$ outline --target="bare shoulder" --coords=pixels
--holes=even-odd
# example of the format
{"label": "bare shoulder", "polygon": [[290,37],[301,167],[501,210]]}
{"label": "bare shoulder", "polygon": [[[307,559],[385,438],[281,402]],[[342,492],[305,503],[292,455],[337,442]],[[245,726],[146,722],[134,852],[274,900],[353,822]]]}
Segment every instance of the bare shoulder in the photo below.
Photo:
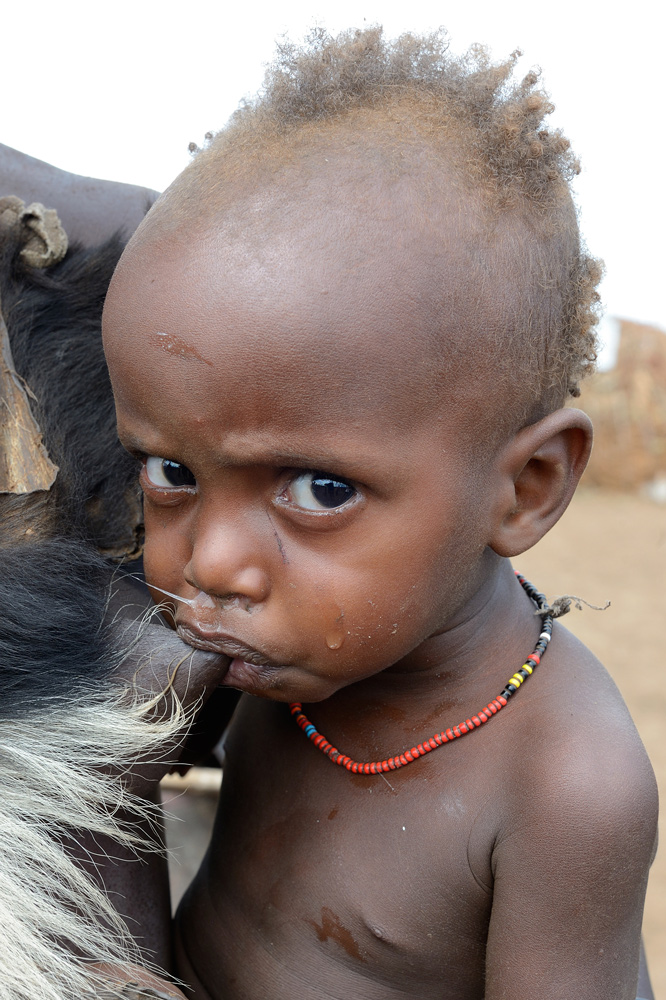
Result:
{"label": "bare shoulder", "polygon": [[624,700],[607,671],[594,655],[566,629],[559,625],[544,661],[538,683],[531,690],[514,728],[514,750],[520,748],[522,780],[512,785],[510,817],[519,814],[566,841],[586,839],[587,830],[598,843],[601,839],[609,851],[615,838],[620,851],[625,844],[633,854],[651,860],[655,845],[658,802],[657,787],[652,767]]}
{"label": "bare shoulder", "polygon": [[[642,912],[648,872],[656,847],[657,791],[651,766],[624,702],[602,664],[567,631],[559,627],[540,669],[539,682],[521,692],[511,705],[510,737],[505,737],[504,757],[511,753],[512,766],[502,786],[501,815],[492,849],[493,903],[488,942],[487,1000],[540,996],[544,1000],[573,995],[599,1000],[627,1000],[636,996]],[[530,948],[521,950],[522,963],[507,962],[516,941],[530,940]]]}

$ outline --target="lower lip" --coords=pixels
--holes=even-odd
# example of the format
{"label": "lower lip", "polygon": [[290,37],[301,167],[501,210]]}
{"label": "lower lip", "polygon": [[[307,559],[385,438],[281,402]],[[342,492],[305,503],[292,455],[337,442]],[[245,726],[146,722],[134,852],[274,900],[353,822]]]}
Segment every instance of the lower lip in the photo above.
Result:
{"label": "lower lip", "polygon": [[273,687],[276,672],[279,668],[271,666],[253,664],[235,657],[231,662],[227,673],[222,683],[226,686],[230,686],[249,693],[257,693]]}

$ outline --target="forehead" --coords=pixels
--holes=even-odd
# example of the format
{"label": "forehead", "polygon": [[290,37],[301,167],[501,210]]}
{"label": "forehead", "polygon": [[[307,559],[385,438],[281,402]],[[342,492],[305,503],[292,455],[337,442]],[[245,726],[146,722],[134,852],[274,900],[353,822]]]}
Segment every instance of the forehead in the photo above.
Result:
{"label": "forehead", "polygon": [[259,425],[273,415],[295,426],[309,419],[333,424],[350,415],[387,432],[432,418],[434,409],[458,409],[469,396],[470,380],[479,379],[478,329],[493,332],[505,287],[498,290],[479,210],[449,177],[417,177],[374,163],[324,158],[313,169],[294,172],[279,183],[238,188],[234,199],[228,193],[220,209],[173,224],[168,199],[130,246],[112,283],[105,311],[105,342],[115,389],[122,404],[131,395],[163,406],[165,391],[192,410],[210,410],[211,399],[230,398]]}

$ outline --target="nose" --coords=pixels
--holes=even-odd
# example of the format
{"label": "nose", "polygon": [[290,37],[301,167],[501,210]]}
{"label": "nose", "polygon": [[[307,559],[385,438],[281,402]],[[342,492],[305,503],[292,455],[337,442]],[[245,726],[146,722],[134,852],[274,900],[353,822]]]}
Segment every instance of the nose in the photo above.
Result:
{"label": "nose", "polygon": [[270,577],[262,561],[259,539],[239,530],[215,522],[206,526],[199,524],[193,544],[190,558],[184,569],[184,577],[188,584],[212,597],[226,602],[235,601],[248,610],[255,609],[265,602],[270,592]]}

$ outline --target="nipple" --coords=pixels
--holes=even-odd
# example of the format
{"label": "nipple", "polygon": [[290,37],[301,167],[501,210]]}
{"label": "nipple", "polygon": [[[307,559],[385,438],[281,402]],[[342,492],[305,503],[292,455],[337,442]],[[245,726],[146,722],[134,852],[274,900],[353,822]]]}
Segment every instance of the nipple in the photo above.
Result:
{"label": "nipple", "polygon": [[343,645],[345,637],[345,632],[336,630],[333,630],[327,634],[325,638],[326,646],[331,650],[337,650]]}

